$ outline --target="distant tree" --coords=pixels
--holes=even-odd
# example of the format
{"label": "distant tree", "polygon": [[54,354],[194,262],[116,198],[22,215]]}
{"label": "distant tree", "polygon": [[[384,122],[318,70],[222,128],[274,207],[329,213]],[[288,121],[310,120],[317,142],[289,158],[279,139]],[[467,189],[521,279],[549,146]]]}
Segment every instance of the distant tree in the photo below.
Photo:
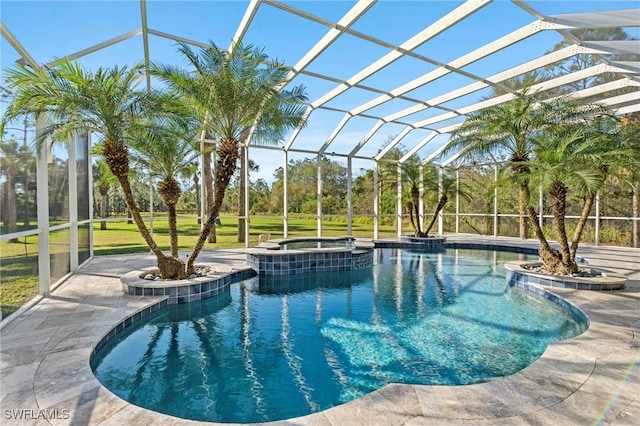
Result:
{"label": "distant tree", "polygon": [[[0,158],[0,171],[6,178],[5,186],[6,190],[6,200],[3,199],[6,213],[5,221],[8,233],[13,233],[17,232],[17,213],[16,190],[16,183],[20,168],[20,144],[15,140],[10,139],[5,141],[3,136],[3,140],[0,141],[0,154],[3,154]],[[18,239],[12,239],[11,242],[18,242]]]}
{"label": "distant tree", "polygon": [[[317,197],[316,193],[318,164],[316,159],[307,158],[300,160],[290,160],[288,167],[288,209],[292,213],[316,214]],[[323,157],[321,162],[323,185],[322,199],[323,205],[323,211],[328,214],[346,213],[346,181],[347,177],[346,168],[338,162]],[[283,204],[282,196],[284,185],[284,170],[280,168],[275,171],[269,206],[270,211],[281,211]]]}
{"label": "distant tree", "polygon": [[[600,64],[601,60],[594,55],[590,54],[580,54],[572,56],[564,61],[550,65],[547,69],[551,76],[555,78]],[[585,41],[600,41],[631,40],[629,34],[625,32],[623,28],[617,27],[602,27],[604,28],[574,29],[568,31],[574,36],[580,40]],[[591,76],[563,86],[559,94],[565,94],[580,90],[609,81],[619,77],[615,75],[605,73]],[[563,40],[553,45],[552,52],[574,44],[573,40],[565,36]],[[610,57],[611,61],[632,60],[638,60],[638,55],[631,55],[615,54]]]}
{"label": "distant tree", "polygon": [[110,170],[104,159],[100,159],[94,164],[93,171],[93,178],[94,184],[97,188],[100,195],[100,210],[99,214],[101,218],[100,225],[100,230],[107,230],[107,225],[106,218],[109,213],[109,191],[112,185],[116,184],[117,180]]}

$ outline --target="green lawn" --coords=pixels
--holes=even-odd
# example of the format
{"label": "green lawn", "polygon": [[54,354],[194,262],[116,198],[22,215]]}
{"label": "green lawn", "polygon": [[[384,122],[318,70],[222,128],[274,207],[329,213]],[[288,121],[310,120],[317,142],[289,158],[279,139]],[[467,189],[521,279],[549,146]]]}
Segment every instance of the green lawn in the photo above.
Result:
{"label": "green lawn", "polygon": [[[37,264],[38,236],[21,237],[18,242],[0,242],[0,310],[4,318],[39,293]],[[100,255],[147,252],[149,250],[134,224],[129,224],[125,221],[107,222],[107,230],[100,230],[100,221],[93,223],[94,240],[94,255]],[[257,246],[260,234],[271,234],[271,238],[283,238],[283,221],[281,217],[266,217],[256,216],[251,218],[250,227],[250,246]],[[217,226],[217,244],[206,243],[205,249],[210,249],[234,247],[243,247],[244,243],[237,243],[237,218],[221,216],[222,226]],[[195,216],[179,216],[178,221],[180,250],[189,250],[195,245],[200,227]],[[289,237],[317,236],[316,219],[312,216],[289,218]],[[160,247],[168,253],[169,249],[169,239],[166,217],[159,215],[154,218],[153,226],[154,238]],[[69,251],[68,230],[62,230],[50,234],[50,247],[52,255],[63,255]],[[327,219],[323,220],[323,236],[347,235],[346,217],[339,217],[332,220]],[[366,223],[352,223],[352,235],[362,237],[373,237],[373,225]],[[395,226],[380,226],[380,237],[390,237],[395,235]]]}

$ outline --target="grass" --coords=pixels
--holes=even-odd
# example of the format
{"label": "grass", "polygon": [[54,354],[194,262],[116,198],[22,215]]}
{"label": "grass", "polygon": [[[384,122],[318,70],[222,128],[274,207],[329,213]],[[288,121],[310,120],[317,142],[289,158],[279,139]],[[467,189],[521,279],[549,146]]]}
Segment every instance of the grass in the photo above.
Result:
{"label": "grass", "polygon": [[[0,311],[3,318],[17,310],[39,293],[38,272],[38,235],[21,237],[18,242],[0,242]],[[107,230],[100,230],[100,222],[96,221],[93,225],[95,256],[114,254],[141,253],[150,251],[135,224],[127,224],[126,220],[107,222]],[[251,218],[249,242],[251,247],[257,245],[260,234],[271,234],[271,238],[283,238],[283,221],[281,217],[256,216]],[[244,243],[237,243],[237,218],[221,216],[222,226],[217,226],[217,244],[206,243],[205,248],[210,249],[234,247],[243,247]],[[179,250],[191,250],[198,239],[200,227],[195,216],[184,216],[178,217],[179,235]],[[317,226],[315,216],[289,217],[289,237],[317,236]],[[60,230],[50,234],[50,247],[52,258],[59,257],[63,259],[69,248],[69,230]],[[166,218],[161,215],[154,215],[153,229],[155,242],[168,254],[170,249],[170,243]],[[347,234],[347,226],[345,217],[323,219],[323,236],[338,236]],[[373,228],[371,224],[354,221],[352,228],[353,236],[373,237]],[[395,226],[380,226],[380,237],[391,237],[395,235]],[[79,233],[80,241],[86,240],[86,228],[80,228]]]}

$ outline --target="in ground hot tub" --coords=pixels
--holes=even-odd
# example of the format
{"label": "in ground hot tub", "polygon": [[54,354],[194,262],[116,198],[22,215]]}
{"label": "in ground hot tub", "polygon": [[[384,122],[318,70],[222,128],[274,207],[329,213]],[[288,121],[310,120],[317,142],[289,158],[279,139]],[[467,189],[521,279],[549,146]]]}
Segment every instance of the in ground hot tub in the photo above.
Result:
{"label": "in ground hot tub", "polygon": [[364,268],[373,264],[373,249],[357,249],[354,237],[312,237],[306,238],[285,239],[275,242],[269,241],[247,251],[247,261],[250,267],[260,275],[282,275],[297,274],[309,272],[318,272],[341,271]]}

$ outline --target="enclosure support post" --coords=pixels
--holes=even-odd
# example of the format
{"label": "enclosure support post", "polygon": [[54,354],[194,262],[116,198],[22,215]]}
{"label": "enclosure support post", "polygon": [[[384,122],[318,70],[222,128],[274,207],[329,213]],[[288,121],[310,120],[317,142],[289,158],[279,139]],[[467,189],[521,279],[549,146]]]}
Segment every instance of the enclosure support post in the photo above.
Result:
{"label": "enclosure support post", "polygon": [[[48,161],[49,151],[51,147],[50,142],[46,141],[41,148],[37,152],[36,180],[37,190],[37,205],[41,207],[37,209],[38,233],[38,262],[39,288],[40,294],[45,296],[49,294],[50,290],[50,259],[49,236],[49,219],[48,174]],[[43,127],[45,127],[45,122],[43,118],[36,119],[36,138],[39,137]]]}
{"label": "enclosure support post", "polygon": [[322,184],[322,154],[318,154],[317,159],[317,236],[322,238],[322,189],[323,191]]}
{"label": "enclosure support post", "polygon": [[201,229],[204,227],[207,209],[205,188],[204,167],[205,145],[204,141],[205,135],[205,131],[203,130],[200,136],[200,175],[201,180],[200,191],[200,215],[199,220],[201,225]]}
{"label": "enclosure support post", "polygon": [[[438,198],[440,199],[443,195],[443,178],[444,170],[442,166],[439,166],[438,173]],[[441,235],[444,233],[444,208],[439,212],[438,223],[438,234]]]}
{"label": "enclosure support post", "polygon": [[538,219],[539,225],[541,229],[543,228],[544,218],[544,204],[543,191],[541,186],[539,189],[539,204],[538,208],[539,214]]}
{"label": "enclosure support post", "polygon": [[400,238],[402,234],[402,183],[401,178],[402,174],[401,167],[401,163],[398,162],[397,165],[397,197],[396,204],[397,216],[396,220],[397,230],[397,237]]}
{"label": "enclosure support post", "polygon": [[69,238],[70,272],[74,273],[78,271],[78,265],[79,261],[78,252],[78,208],[77,173],[76,148],[80,135],[74,134],[71,141],[68,145],[68,166],[69,214]]}
{"label": "enclosure support post", "polygon": [[600,235],[600,191],[596,191],[595,208],[595,238],[594,245],[597,246],[599,245]]}
{"label": "enclosure support post", "polygon": [[153,236],[153,217],[154,213],[153,204],[154,203],[153,196],[153,181],[151,175],[149,177],[149,231],[152,238]]}
{"label": "enclosure support post", "polygon": [[87,130],[87,163],[88,185],[89,190],[88,193],[89,199],[88,203],[89,207],[89,258],[94,258],[94,234],[93,229],[94,211],[93,207],[94,203],[93,179],[92,166],[92,149],[91,132]]}
{"label": "enclosure support post", "polygon": [[378,161],[374,161],[373,176],[373,218],[374,224],[373,238],[378,240],[379,236],[379,180],[379,165]]}
{"label": "enclosure support post", "polygon": [[248,248],[249,246],[250,229],[249,216],[250,201],[249,198],[249,187],[250,183],[249,176],[249,144],[248,139],[243,145],[243,153],[245,165],[244,172],[244,176],[240,177],[244,180],[244,225],[245,243],[245,247]]}
{"label": "enclosure support post", "polygon": [[456,171],[456,206],[455,227],[455,233],[458,234],[459,232],[459,223],[460,203],[460,192],[459,194],[460,186],[460,172],[458,168]]}
{"label": "enclosure support post", "polygon": [[424,166],[420,163],[419,170],[419,207],[418,205],[419,213],[418,221],[419,225],[419,229],[424,230],[424,172]]}
{"label": "enclosure support post", "polygon": [[498,190],[497,186],[498,178],[498,167],[497,163],[494,167],[494,192],[493,196],[494,206],[493,231],[493,236],[496,237],[498,236],[498,220],[499,216],[498,205]]}
{"label": "enclosure support post", "polygon": [[347,235],[350,236],[352,235],[352,158],[350,155],[347,159]]}
{"label": "enclosure support post", "polygon": [[283,237],[288,239],[288,151],[283,151],[284,155],[283,176]]}

